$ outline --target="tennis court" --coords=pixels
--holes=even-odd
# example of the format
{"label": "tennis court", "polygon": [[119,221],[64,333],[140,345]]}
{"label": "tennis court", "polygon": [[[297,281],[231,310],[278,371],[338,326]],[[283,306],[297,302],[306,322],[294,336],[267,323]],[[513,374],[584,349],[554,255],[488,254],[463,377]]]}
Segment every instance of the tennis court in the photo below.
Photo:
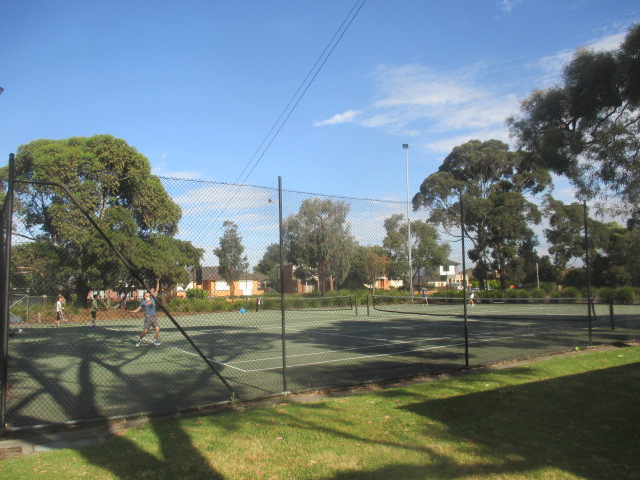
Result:
{"label": "tennis court", "polygon": [[[586,347],[589,342],[586,305],[566,306],[547,304],[499,305],[479,304],[468,307],[468,344],[465,337],[462,305],[393,305],[395,312],[360,309],[358,316],[353,309],[287,311],[285,315],[284,342],[281,312],[276,310],[180,315],[176,319],[188,335],[232,388],[234,396],[244,400],[292,391],[344,386],[411,376],[449,371],[465,367],[465,349],[468,348],[470,366],[486,364],[568,350],[576,346]],[[108,312],[102,312],[94,329],[86,322],[69,322],[56,329],[44,324],[27,325],[10,342],[8,408],[9,426],[23,426],[62,422],[68,419],[87,420],[147,413],[163,413],[200,407],[230,400],[232,394],[169,319],[161,315],[161,346],[153,346],[151,332],[137,349],[134,345],[142,326],[141,316],[109,319]],[[640,309],[637,305],[616,306],[615,331],[610,329],[608,305],[595,305],[592,327],[593,338],[607,342],[614,338],[638,338],[640,330]]]}

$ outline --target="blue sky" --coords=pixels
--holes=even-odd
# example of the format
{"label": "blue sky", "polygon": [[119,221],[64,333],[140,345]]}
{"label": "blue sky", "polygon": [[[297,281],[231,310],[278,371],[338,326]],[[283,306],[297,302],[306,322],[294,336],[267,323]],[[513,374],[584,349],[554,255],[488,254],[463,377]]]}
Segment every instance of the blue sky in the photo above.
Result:
{"label": "blue sky", "polygon": [[[405,200],[405,143],[409,144],[410,191],[413,196],[424,178],[435,171],[453,147],[474,138],[509,140],[504,121],[531,91],[558,82],[561,67],[578,47],[615,48],[631,25],[640,21],[640,4],[635,0],[314,0],[212,0],[208,1],[126,0],[61,0],[41,1],[3,0],[0,19],[0,88],[0,153],[6,157],[20,145],[36,139],[109,134],[122,138],[148,157],[157,175],[276,187],[280,175],[286,189],[356,197]],[[330,43],[345,19],[353,20],[338,43]],[[282,112],[289,118],[285,124],[276,121]],[[327,46],[333,49],[330,56],[320,57]],[[353,7],[360,8],[355,18],[348,16]],[[324,62],[321,69],[312,69],[318,59]],[[314,81],[302,83],[311,71]],[[274,124],[280,133],[268,135]],[[285,109],[293,98],[296,108]],[[301,85],[306,93],[294,95]]]}

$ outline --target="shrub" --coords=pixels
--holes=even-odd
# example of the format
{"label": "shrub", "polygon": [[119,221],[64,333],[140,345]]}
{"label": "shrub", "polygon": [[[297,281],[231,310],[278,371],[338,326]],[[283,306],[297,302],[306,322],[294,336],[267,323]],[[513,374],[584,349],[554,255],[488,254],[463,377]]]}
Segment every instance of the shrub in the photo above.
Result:
{"label": "shrub", "polygon": [[543,299],[547,297],[547,293],[542,289],[534,289],[532,292],[531,297],[534,298],[539,299]]}
{"label": "shrub", "polygon": [[626,286],[618,288],[615,292],[615,302],[622,304],[631,304],[636,303],[636,293],[633,287]]}
{"label": "shrub", "polygon": [[577,288],[573,287],[567,287],[563,289],[559,291],[558,291],[555,297],[565,299],[577,299],[581,297],[581,293],[580,292]]}
{"label": "shrub", "polygon": [[204,290],[202,289],[187,289],[186,294],[187,298],[192,299],[203,299],[208,297],[208,293]]}
{"label": "shrub", "polygon": [[610,303],[614,301],[615,295],[615,289],[608,287],[604,287],[597,290],[596,295],[597,300],[603,303]]}

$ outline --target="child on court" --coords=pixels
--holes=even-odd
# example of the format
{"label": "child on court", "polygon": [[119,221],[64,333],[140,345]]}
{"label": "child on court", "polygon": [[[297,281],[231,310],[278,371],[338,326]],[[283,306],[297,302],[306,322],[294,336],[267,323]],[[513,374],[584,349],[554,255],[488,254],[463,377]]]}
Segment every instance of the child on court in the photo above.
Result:
{"label": "child on court", "polygon": [[63,317],[63,305],[65,301],[63,295],[59,294],[58,297],[56,304],[56,314],[55,325],[56,327],[60,327],[60,322],[62,321]]}
{"label": "child on court", "polygon": [[149,292],[145,292],[144,299],[140,302],[139,307],[131,313],[135,313],[144,309],[144,324],[142,332],[140,333],[139,338],[134,346],[139,347],[142,340],[146,334],[149,328],[153,327],[155,331],[153,344],[159,347],[160,343],[158,339],[160,331],[159,324],[156,315],[156,305]]}

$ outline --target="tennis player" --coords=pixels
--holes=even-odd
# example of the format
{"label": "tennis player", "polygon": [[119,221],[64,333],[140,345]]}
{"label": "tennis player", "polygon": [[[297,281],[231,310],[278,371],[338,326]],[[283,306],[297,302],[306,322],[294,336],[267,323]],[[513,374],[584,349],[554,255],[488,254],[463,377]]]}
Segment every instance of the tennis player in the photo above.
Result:
{"label": "tennis player", "polygon": [[149,292],[144,293],[144,299],[140,302],[139,307],[131,313],[135,313],[144,309],[144,324],[143,329],[135,345],[137,347],[139,347],[142,340],[146,334],[149,328],[154,327],[155,333],[153,344],[159,347],[160,343],[158,339],[160,331],[159,324],[156,315],[156,305]]}

